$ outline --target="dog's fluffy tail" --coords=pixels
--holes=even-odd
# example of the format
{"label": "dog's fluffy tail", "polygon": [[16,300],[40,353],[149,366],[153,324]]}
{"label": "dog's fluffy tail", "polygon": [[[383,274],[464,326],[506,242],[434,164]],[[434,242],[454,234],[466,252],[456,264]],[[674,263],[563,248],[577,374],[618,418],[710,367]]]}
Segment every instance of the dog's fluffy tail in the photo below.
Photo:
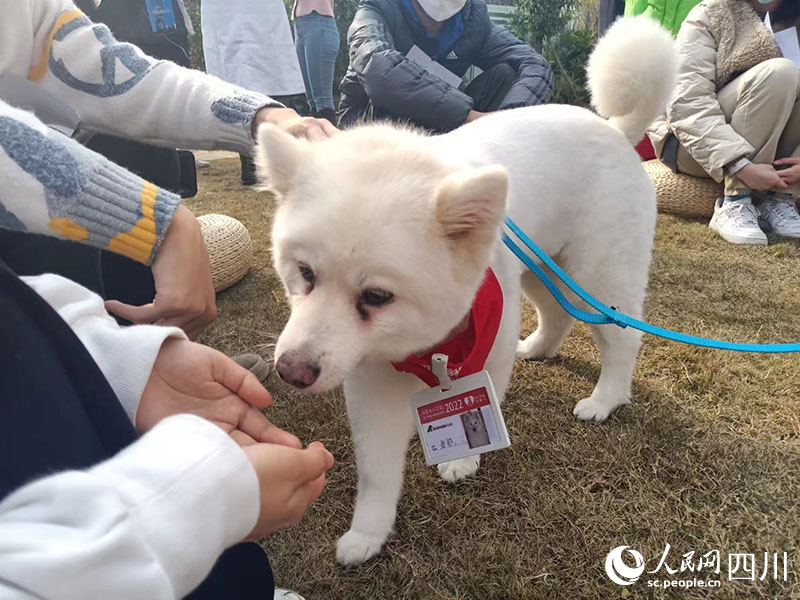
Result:
{"label": "dog's fluffy tail", "polygon": [[677,70],[677,56],[674,42],[669,32],[648,16],[619,18],[599,41],[590,58],[588,66],[588,82],[592,97],[592,103],[597,112],[623,133],[634,145],[639,142],[651,122],[663,112],[674,89]]}

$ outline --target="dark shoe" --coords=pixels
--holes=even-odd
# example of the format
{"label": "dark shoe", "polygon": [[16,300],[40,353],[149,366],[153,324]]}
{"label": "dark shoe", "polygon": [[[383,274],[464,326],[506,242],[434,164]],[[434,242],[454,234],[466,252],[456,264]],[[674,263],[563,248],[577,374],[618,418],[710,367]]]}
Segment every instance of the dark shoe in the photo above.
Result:
{"label": "dark shoe", "polygon": [[271,373],[271,365],[259,356],[255,354],[244,354],[232,357],[232,360],[249,371],[254,374],[261,383],[264,384]]}
{"label": "dark shoe", "polygon": [[241,179],[242,185],[249,186],[255,185],[257,182],[255,161],[251,157],[240,154],[241,170]]}
{"label": "dark shoe", "polygon": [[337,125],[337,115],[335,110],[330,108],[326,108],[316,112],[315,116],[318,118],[322,118],[327,120],[336,127]]}

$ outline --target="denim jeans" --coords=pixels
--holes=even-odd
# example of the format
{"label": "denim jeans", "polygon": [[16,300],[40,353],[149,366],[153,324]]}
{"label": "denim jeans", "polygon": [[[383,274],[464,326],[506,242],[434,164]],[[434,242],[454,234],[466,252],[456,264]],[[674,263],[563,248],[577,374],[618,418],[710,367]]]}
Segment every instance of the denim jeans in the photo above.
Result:
{"label": "denim jeans", "polygon": [[306,90],[308,101],[312,111],[319,111],[323,109],[334,109],[333,96],[333,84],[334,68],[339,46],[339,33],[334,17],[321,15],[314,11],[307,15],[295,17],[296,39],[296,49]]}

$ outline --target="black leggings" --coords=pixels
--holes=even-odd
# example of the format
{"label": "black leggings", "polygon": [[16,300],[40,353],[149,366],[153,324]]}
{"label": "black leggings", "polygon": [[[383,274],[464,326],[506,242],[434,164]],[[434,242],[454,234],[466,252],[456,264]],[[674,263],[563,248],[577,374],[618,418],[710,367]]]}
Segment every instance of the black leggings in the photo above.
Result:
{"label": "black leggings", "polygon": [[[17,277],[0,258],[0,500],[17,488],[39,477],[62,470],[87,468],[110,457],[137,439],[137,434],[105,378],[86,350],[67,325],[49,305]],[[266,555],[257,544],[248,543],[234,546],[223,554],[208,577],[188,598],[199,600],[222,598],[271,600],[274,592],[272,573]]]}

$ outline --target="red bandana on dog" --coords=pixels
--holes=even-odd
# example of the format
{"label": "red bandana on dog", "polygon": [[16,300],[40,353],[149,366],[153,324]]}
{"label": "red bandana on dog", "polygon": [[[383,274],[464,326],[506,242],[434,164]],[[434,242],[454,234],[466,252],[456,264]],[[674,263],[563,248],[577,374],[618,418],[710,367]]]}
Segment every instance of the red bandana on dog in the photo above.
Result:
{"label": "red bandana on dog", "polygon": [[422,356],[410,355],[402,361],[392,363],[397,371],[413,374],[432,388],[439,382],[431,370],[431,358],[434,353],[448,354],[448,374],[453,379],[477,373],[483,370],[498,331],[502,315],[503,302],[502,289],[492,269],[488,269],[472,305],[466,330],[449,339]]}

